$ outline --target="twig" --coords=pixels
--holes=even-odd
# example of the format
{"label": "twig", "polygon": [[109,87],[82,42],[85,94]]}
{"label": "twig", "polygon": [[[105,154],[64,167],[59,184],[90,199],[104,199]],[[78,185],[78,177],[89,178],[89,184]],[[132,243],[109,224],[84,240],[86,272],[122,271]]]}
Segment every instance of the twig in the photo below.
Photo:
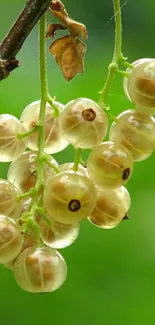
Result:
{"label": "twig", "polygon": [[17,53],[18,53],[22,46],[25,40],[34,26],[38,21],[44,12],[47,10],[51,0],[28,0],[24,8],[17,19],[4,39],[0,45],[0,80],[2,80],[8,77],[9,73],[13,70],[19,66],[19,62],[16,58]]}

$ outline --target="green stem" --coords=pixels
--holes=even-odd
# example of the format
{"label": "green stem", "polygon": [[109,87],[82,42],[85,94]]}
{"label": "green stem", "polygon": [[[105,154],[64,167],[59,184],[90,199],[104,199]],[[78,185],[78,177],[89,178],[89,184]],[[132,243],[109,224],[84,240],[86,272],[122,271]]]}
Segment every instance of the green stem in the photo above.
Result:
{"label": "green stem", "polygon": [[49,166],[53,168],[56,173],[62,172],[61,171],[58,166],[54,164],[50,161],[48,157],[44,156],[43,161],[44,159],[44,163],[45,161]]}
{"label": "green stem", "polygon": [[98,102],[101,107],[105,108],[106,105],[105,104],[107,97],[108,92],[110,88],[116,71],[117,71],[118,67],[118,62],[123,59],[122,50],[122,29],[121,12],[120,1],[118,0],[113,0],[113,4],[115,20],[115,44],[113,58],[111,63],[109,66],[107,78],[105,84],[103,88],[100,92],[100,97]]}
{"label": "green stem", "polygon": [[78,171],[78,166],[81,161],[81,156],[82,150],[80,148],[76,149],[76,150],[74,162],[73,169],[74,171]]}
{"label": "green stem", "polygon": [[30,135],[36,132],[37,130],[38,132],[38,130],[40,126],[40,125],[35,124],[37,125],[34,127],[34,128],[27,132],[17,134],[17,138],[20,139],[21,139]]}
{"label": "green stem", "polygon": [[39,132],[38,144],[37,167],[37,176],[36,187],[38,191],[43,185],[43,166],[44,160],[43,162],[44,149],[45,129],[44,125],[45,123],[45,115],[46,105],[48,90],[47,82],[46,61],[46,51],[45,34],[46,24],[45,13],[40,19],[40,27],[39,40],[40,60],[40,72],[41,92],[41,96],[40,111],[38,124],[40,125]]}
{"label": "green stem", "polygon": [[54,109],[55,117],[57,117],[58,118],[60,114],[58,107],[54,104],[54,101],[48,93],[47,95],[47,101],[52,108]]}
{"label": "green stem", "polygon": [[130,74],[131,73],[118,69],[117,68],[116,72],[123,76],[128,78]]}

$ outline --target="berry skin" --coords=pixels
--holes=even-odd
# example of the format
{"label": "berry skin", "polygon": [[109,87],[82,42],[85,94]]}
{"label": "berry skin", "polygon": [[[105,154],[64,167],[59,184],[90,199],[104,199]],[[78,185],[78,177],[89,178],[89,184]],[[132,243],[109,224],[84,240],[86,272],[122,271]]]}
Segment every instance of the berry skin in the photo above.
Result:
{"label": "berry skin", "polygon": [[84,149],[88,148],[92,148],[97,145],[102,141],[106,134],[108,129],[108,120],[107,116],[100,106],[93,101],[89,99],[85,98],[80,98],[71,101],[66,105],[61,113],[60,118],[60,125],[64,136],[69,143],[78,148],[82,148]]}
{"label": "berry skin", "polygon": [[[59,122],[59,118],[55,118],[54,111],[48,103],[46,103],[45,122],[45,145],[44,149],[45,153],[50,154],[55,153],[61,151],[68,146],[68,143],[64,138],[60,129]],[[39,119],[40,105],[40,100],[32,103],[25,108],[20,118],[21,121],[26,130],[26,131],[30,131],[33,127],[34,128],[37,123]],[[38,137],[38,131],[27,137],[29,138],[28,139],[28,146],[31,150],[35,150],[37,149]],[[53,102],[58,108],[61,113],[62,108],[65,106],[57,102]]]}
{"label": "berry skin", "polygon": [[18,133],[22,133],[26,132],[20,121],[15,117],[9,114],[3,114],[1,115],[0,116],[0,161],[3,162],[9,162],[14,160],[22,154],[25,150],[27,146],[27,140],[26,138],[20,139],[18,139],[17,135]]}
{"label": "berry skin", "polygon": [[130,110],[122,112],[117,118],[117,123],[113,123],[110,130],[109,135],[109,139],[115,143],[124,145],[131,153],[135,161],[139,161],[143,160],[147,158],[151,155],[155,148],[155,119],[143,113],[136,109],[134,110]]}
{"label": "berry skin", "polygon": [[154,115],[155,113],[155,59],[146,59],[135,65],[128,78],[125,91],[132,102],[137,106],[140,111],[144,112],[149,115]]}
{"label": "berry skin", "polygon": [[[36,241],[35,234],[31,231],[24,233],[23,236],[23,244],[21,250],[18,255],[22,253],[26,248],[36,246]],[[16,258],[9,262],[5,264],[6,267],[13,271],[14,267],[14,264],[18,256]]]}
{"label": "berry skin", "polygon": [[[131,101],[128,91],[127,86],[128,88],[128,77],[125,76],[123,79],[123,88],[126,95],[130,101]],[[132,66],[134,67],[138,64],[149,60],[153,60],[152,59],[146,58],[141,58],[143,59],[139,59],[133,62],[132,61]],[[126,72],[129,73],[133,72],[132,71],[132,70],[131,68],[127,68]]]}
{"label": "berry skin", "polygon": [[39,222],[40,232],[40,236],[43,242],[48,246],[53,248],[58,249],[64,248],[71,245],[77,238],[79,233],[79,224],[69,225],[71,224],[63,224],[58,222],[54,220],[50,221],[52,222],[52,226],[48,226],[42,218],[41,218]]}
{"label": "berry skin", "polygon": [[67,267],[65,262],[62,256],[55,250],[51,248],[47,247],[31,247],[26,249],[19,255],[14,264],[14,273],[15,279],[18,285],[24,290],[30,292],[36,293],[51,292],[59,288],[64,282],[66,278],[67,272]]}
{"label": "berry skin", "polygon": [[96,186],[97,198],[97,200],[95,208],[88,219],[91,223],[100,228],[109,229],[116,227],[122,220],[127,214],[129,210],[131,202],[130,196],[126,188],[123,186],[115,190],[111,190],[100,186]]}
{"label": "berry skin", "polygon": [[20,193],[15,186],[11,183],[4,179],[0,179],[0,214],[7,216],[15,220],[21,215],[22,211],[22,202],[17,202],[17,198],[20,194]]}
{"label": "berry skin", "polygon": [[74,224],[83,220],[92,212],[96,202],[96,196],[95,187],[92,181],[87,177],[83,175],[78,172],[70,171],[64,171],[50,178],[47,183],[44,190],[43,195],[43,204],[45,209],[50,217],[55,220],[64,224]]}
{"label": "berry skin", "polygon": [[[61,172],[64,171],[69,171],[69,170],[73,171],[74,162],[70,162],[68,163],[60,164],[58,167]],[[87,168],[82,166],[81,164],[78,164],[78,168],[77,172],[78,172],[88,177]],[[50,174],[49,174],[47,178],[46,176],[46,181],[48,181],[48,178],[52,177],[56,175],[56,172],[53,170],[51,170]]]}
{"label": "berry skin", "polygon": [[23,244],[23,238],[21,234],[20,233],[20,227],[16,224],[14,220],[10,218],[3,215],[0,215],[0,263],[2,263],[4,264],[9,262],[16,258],[20,252]]}
{"label": "berry skin", "polygon": [[[28,191],[35,185],[37,176],[36,174],[37,164],[37,151],[28,151],[24,153],[21,156],[13,162],[11,164],[8,170],[8,172],[7,176],[8,180],[16,186],[21,193],[24,193]],[[45,182],[53,169],[48,164],[44,163],[43,169],[44,177]],[[49,161],[50,161],[57,166],[57,163],[55,159],[50,156],[49,157]]]}
{"label": "berry skin", "polygon": [[133,159],[131,153],[123,145],[119,145],[109,141],[110,142],[103,142],[92,151],[88,158],[87,163],[87,168],[88,174],[95,184],[95,185],[99,185],[107,187],[113,189],[117,188],[125,184],[128,180],[132,172],[133,166]]}

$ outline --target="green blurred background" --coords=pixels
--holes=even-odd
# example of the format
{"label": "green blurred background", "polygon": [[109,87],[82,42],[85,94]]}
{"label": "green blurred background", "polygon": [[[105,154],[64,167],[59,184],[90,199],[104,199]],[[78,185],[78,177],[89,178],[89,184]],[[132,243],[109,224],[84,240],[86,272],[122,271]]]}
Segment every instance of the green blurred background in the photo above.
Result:
{"label": "green blurred background", "polygon": [[[152,325],[155,321],[155,153],[149,159],[141,163],[136,163],[133,174],[127,186],[132,198],[132,205],[130,211],[130,220],[111,230],[102,230],[94,227],[86,221],[81,224],[81,230],[79,238],[72,246],[61,251],[68,264],[68,277],[62,288],[53,293],[45,295],[31,294],[22,291],[15,282],[12,272],[0,265],[0,324],[5,325],[13,324],[18,325],[50,324],[63,325],[103,325],[123,324],[128,325]],[[72,17],[86,24],[89,36],[87,43],[87,53],[85,59],[85,73],[78,76],[69,83],[65,82],[60,71],[51,55],[47,54],[49,88],[51,95],[55,95],[58,100],[65,103],[74,98],[81,97],[87,97],[97,100],[99,91],[104,83],[106,77],[108,64],[112,58],[114,39],[114,24],[112,4],[112,0],[85,1],[81,0],[75,1],[65,0],[66,7]],[[38,68],[37,33],[36,26],[26,41],[18,56],[22,66],[13,72],[8,79],[0,83],[0,113],[10,113],[19,117],[26,105],[35,100],[39,99],[40,91]],[[143,0],[138,1],[128,0],[122,9],[123,21],[123,49],[130,62],[143,57],[154,57],[154,36],[155,24],[154,20],[155,4],[154,0],[147,1]],[[0,39],[2,39],[18,15],[24,4],[25,0],[0,0]],[[122,87],[122,77],[117,75],[108,97],[108,102],[114,115],[132,106],[125,96]],[[73,152],[70,148],[65,151],[55,155],[60,163],[73,160]],[[0,164],[0,174],[2,178],[6,176],[8,164]],[[48,13],[47,22],[51,22],[52,18]],[[46,46],[50,45],[49,39]],[[122,6],[125,1],[121,1]]]}

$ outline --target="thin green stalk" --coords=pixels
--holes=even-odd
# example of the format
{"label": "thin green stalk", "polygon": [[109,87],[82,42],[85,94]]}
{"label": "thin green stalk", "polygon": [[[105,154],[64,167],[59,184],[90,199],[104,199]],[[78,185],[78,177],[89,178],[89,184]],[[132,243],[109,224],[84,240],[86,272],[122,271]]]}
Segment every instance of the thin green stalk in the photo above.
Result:
{"label": "thin green stalk", "polygon": [[37,162],[38,160],[37,169],[37,178],[36,187],[38,191],[43,185],[43,165],[44,161],[43,160],[44,150],[45,130],[44,124],[45,120],[45,115],[46,105],[48,90],[47,82],[46,61],[46,53],[45,32],[46,24],[45,13],[40,19],[40,24],[39,43],[40,63],[40,73],[41,93],[41,100],[40,107],[39,122],[38,124],[40,125],[39,132],[38,145],[38,149]]}
{"label": "thin green stalk", "polygon": [[18,139],[21,139],[30,135],[31,135],[37,131],[38,131],[38,130],[40,126],[36,124],[34,128],[29,131],[22,133],[18,133],[17,136]]}
{"label": "thin green stalk", "polygon": [[43,188],[43,173],[44,155],[44,151],[45,129],[45,115],[46,105],[48,90],[47,82],[46,63],[46,55],[45,32],[45,27],[46,25],[45,14],[40,18],[39,33],[39,51],[40,73],[41,95],[40,108],[39,119],[38,123],[39,127],[38,134],[39,134],[38,141],[37,167],[37,168],[36,172],[37,176],[36,184],[34,188],[30,189],[30,191],[21,195],[20,198],[23,198],[31,195],[31,191],[33,195],[31,203],[30,204],[30,209],[28,213],[21,217],[21,219],[24,218],[24,224],[26,228],[25,229],[33,227],[36,233],[38,243],[40,243],[39,234],[39,228],[36,223],[35,219],[35,215],[37,211],[38,203],[38,195],[39,191]]}
{"label": "thin green stalk", "polygon": [[117,71],[118,67],[118,62],[121,60],[123,60],[122,49],[122,29],[121,12],[120,1],[118,0],[113,0],[113,4],[115,20],[115,42],[113,58],[111,64],[109,65],[107,78],[103,88],[100,92],[100,97],[98,102],[101,107],[105,108],[106,105],[105,105],[107,97],[108,92],[110,88],[116,71]]}
{"label": "thin green stalk", "polygon": [[49,159],[49,157],[48,159],[45,155],[43,159],[44,159],[44,163],[45,161],[49,166],[53,168],[53,170],[57,173],[61,172],[61,171],[58,166],[52,163]]}
{"label": "thin green stalk", "polygon": [[57,117],[58,118],[60,114],[58,107],[54,104],[54,101],[48,93],[47,95],[47,101],[52,108],[54,109],[55,117]]}
{"label": "thin green stalk", "polygon": [[79,149],[76,149],[74,162],[73,169],[74,171],[78,171],[78,166],[81,161],[81,155],[82,151],[81,148],[77,148]]}

